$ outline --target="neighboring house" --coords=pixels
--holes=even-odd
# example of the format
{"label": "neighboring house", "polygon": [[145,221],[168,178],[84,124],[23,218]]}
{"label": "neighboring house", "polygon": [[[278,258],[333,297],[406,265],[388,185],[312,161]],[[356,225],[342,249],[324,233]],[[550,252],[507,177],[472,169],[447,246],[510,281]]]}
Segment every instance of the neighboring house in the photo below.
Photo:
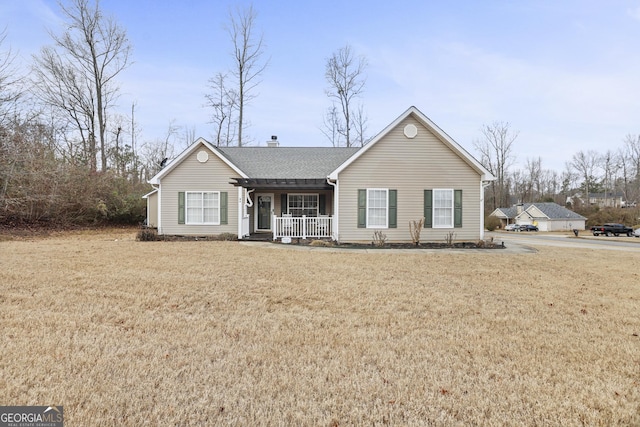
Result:
{"label": "neighboring house", "polygon": [[536,225],[540,231],[550,231],[573,230],[573,229],[584,230],[585,226],[586,218],[574,212],[555,203],[526,203],[507,208],[498,208],[489,215],[497,217],[501,220],[501,224],[503,228],[508,224],[516,223],[521,225],[530,224]]}
{"label": "neighboring house", "polygon": [[[622,192],[615,193],[589,193],[589,205],[593,206],[597,206],[601,208],[610,207],[630,208],[638,206],[636,202],[627,200]],[[566,197],[566,203],[573,205],[577,202],[584,204],[585,202],[581,193]]]}
{"label": "neighboring house", "polygon": [[268,147],[215,147],[201,137],[150,180],[155,190],[146,195],[148,206],[148,224],[157,226],[158,234],[179,235],[210,235],[233,232],[241,239],[255,233],[272,233],[272,238],[329,238],[345,242],[371,242],[374,232],[381,231],[389,242],[410,242],[409,222],[426,218],[421,241],[441,241],[453,231],[455,240],[475,241],[484,238],[484,185],[495,178],[480,163],[415,107],[411,107],[362,148],[343,148],[277,147],[276,142]]}
{"label": "neighboring house", "polygon": [[589,193],[589,204],[598,206],[602,208],[607,207],[620,207],[624,206],[625,202],[625,198],[623,193],[620,192],[616,193]]}

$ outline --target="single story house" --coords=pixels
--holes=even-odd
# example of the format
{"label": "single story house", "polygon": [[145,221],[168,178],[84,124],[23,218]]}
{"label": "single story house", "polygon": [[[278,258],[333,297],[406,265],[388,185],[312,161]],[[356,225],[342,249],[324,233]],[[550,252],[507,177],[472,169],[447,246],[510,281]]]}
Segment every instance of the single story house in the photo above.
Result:
{"label": "single story house", "polygon": [[508,224],[516,223],[521,225],[532,224],[537,226],[540,231],[557,231],[578,229],[579,230],[585,230],[585,226],[586,218],[574,212],[555,203],[526,203],[507,208],[498,208],[489,215],[497,217],[501,220],[502,229]]}
{"label": "single story house", "polygon": [[409,223],[425,218],[421,241],[441,241],[450,233],[455,233],[455,240],[476,241],[484,238],[484,188],[487,182],[496,179],[477,160],[415,107],[410,107],[367,144],[360,148],[312,147],[280,147],[276,141],[265,147],[216,147],[200,137],[149,181],[155,189],[147,195],[147,224],[156,227],[160,235],[212,235],[231,232],[241,239],[257,233],[265,233],[275,240],[283,238],[328,238],[343,242],[371,242],[375,232],[384,233],[387,242],[411,242]]}

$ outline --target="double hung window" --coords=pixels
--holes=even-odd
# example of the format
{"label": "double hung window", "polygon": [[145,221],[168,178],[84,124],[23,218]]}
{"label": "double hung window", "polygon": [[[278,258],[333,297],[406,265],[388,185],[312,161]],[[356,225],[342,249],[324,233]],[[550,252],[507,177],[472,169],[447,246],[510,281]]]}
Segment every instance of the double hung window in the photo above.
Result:
{"label": "double hung window", "polygon": [[458,228],[462,227],[462,206],[463,198],[461,189],[428,189],[424,191],[424,206],[425,228]]}
{"label": "double hung window", "polygon": [[220,192],[186,192],[185,204],[186,218],[186,224],[197,224],[220,225]]}
{"label": "double hung window", "polygon": [[357,223],[358,228],[397,228],[397,190],[385,188],[369,188],[367,189],[359,189],[357,203],[358,212]]}
{"label": "double hung window", "polygon": [[453,200],[453,189],[433,189],[433,228],[453,228],[453,213],[454,209]]}
{"label": "double hung window", "polygon": [[295,217],[301,217],[304,215],[308,217],[317,217],[319,213],[319,199],[318,194],[288,194],[288,213]]}
{"label": "double hung window", "polygon": [[388,228],[388,189],[367,189],[367,228]]}

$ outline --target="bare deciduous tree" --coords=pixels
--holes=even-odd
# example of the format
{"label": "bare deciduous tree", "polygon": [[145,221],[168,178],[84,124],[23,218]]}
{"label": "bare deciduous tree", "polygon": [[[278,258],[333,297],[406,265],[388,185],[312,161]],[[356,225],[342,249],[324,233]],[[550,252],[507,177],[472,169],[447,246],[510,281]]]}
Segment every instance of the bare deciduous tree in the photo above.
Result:
{"label": "bare deciduous tree", "polygon": [[480,161],[497,179],[491,183],[492,199],[492,203],[493,209],[500,207],[508,206],[507,194],[505,182],[509,167],[513,165],[514,160],[513,153],[513,145],[519,134],[519,131],[511,131],[509,122],[501,122],[497,121],[489,125],[483,125],[481,132],[484,139],[474,141],[474,146],[480,154]]}
{"label": "bare deciduous tree", "polygon": [[630,161],[632,165],[632,173],[634,173],[636,179],[640,179],[640,135],[636,135],[628,134],[624,140],[624,146],[626,155]]}
{"label": "bare deciduous tree", "polygon": [[[359,131],[366,130],[366,120],[361,108],[354,105],[355,99],[363,92],[366,81],[365,73],[367,66],[367,60],[362,56],[356,57],[351,47],[347,45],[333,54],[326,62],[325,77],[329,85],[325,92],[327,96],[338,103],[340,107],[340,116],[337,122],[328,122],[332,126],[337,125],[336,130],[342,136],[347,147],[353,146],[356,142],[352,140],[352,127],[360,122]],[[360,135],[357,142],[362,145],[364,141],[364,136]],[[356,133],[358,133],[358,126],[356,126]]]}
{"label": "bare deciduous tree", "polygon": [[586,151],[579,151],[578,153],[574,154],[570,163],[571,167],[584,179],[583,184],[585,188],[585,199],[588,203],[590,196],[590,192],[595,182],[596,177],[595,176],[596,169],[600,162],[600,156],[595,150],[590,150]]}
{"label": "bare deciduous tree", "polygon": [[209,79],[209,87],[212,92],[205,95],[207,102],[207,106],[211,107],[213,111],[211,123],[215,125],[215,136],[214,138],[216,146],[228,146],[232,144],[236,137],[238,101],[238,95],[236,91],[227,87],[227,75],[222,73],[217,73],[213,78]]}
{"label": "bare deciduous tree", "polygon": [[237,8],[235,12],[230,12],[229,19],[229,24],[226,29],[231,39],[233,47],[232,56],[234,60],[234,67],[232,71],[237,80],[237,101],[238,117],[237,138],[239,147],[243,146],[243,130],[246,125],[244,115],[247,104],[256,96],[252,90],[260,83],[259,78],[268,65],[268,60],[263,62],[264,48],[263,34],[255,35],[255,29],[257,14],[252,5],[247,8]]}
{"label": "bare deciduous tree", "polygon": [[15,105],[16,101],[20,98],[22,91],[21,87],[22,83],[22,78],[14,68],[13,63],[15,56],[10,47],[5,47],[6,31],[2,30],[0,33],[0,126],[2,126],[7,116]]}
{"label": "bare deciduous tree", "polygon": [[131,48],[125,32],[112,18],[105,17],[100,9],[98,0],[94,4],[90,4],[90,0],[71,0],[69,5],[60,4],[65,20],[66,30],[60,35],[50,32],[55,46],[43,48],[39,56],[34,57],[33,76],[38,95],[46,104],[63,113],[73,125],[82,141],[85,156],[89,162],[92,171],[97,169],[97,156],[99,147],[102,170],[107,169],[107,133],[108,111],[113,105],[118,93],[115,77],[129,65],[129,57]]}

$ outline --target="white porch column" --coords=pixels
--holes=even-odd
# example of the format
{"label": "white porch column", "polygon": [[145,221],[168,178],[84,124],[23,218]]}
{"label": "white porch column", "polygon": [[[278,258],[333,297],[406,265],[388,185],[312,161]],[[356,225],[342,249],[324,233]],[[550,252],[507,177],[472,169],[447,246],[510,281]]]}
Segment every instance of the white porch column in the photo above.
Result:
{"label": "white porch column", "polygon": [[243,187],[238,186],[238,192],[237,215],[237,230],[238,230],[237,234],[239,240],[243,239],[243,218],[244,208]]}

